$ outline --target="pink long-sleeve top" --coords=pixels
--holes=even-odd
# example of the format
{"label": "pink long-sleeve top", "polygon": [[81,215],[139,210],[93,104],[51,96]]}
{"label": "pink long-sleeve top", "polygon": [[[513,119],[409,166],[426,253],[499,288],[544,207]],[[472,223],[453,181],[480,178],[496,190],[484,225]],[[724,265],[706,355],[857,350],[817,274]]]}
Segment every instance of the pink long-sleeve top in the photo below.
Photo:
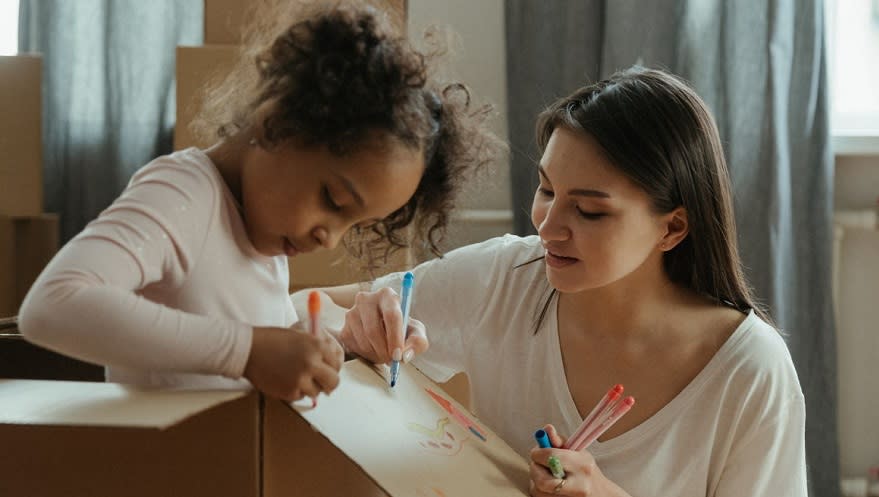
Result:
{"label": "pink long-sleeve top", "polygon": [[216,167],[200,149],[192,148],[153,160],[134,175],[121,197],[60,250],[31,288],[19,312],[19,328],[27,340],[58,352],[107,367],[107,381],[166,387],[219,388],[248,386],[242,376],[250,351],[253,326],[289,327],[298,319],[288,295],[288,268],[285,256],[267,257],[258,253],[248,239],[238,205]]}

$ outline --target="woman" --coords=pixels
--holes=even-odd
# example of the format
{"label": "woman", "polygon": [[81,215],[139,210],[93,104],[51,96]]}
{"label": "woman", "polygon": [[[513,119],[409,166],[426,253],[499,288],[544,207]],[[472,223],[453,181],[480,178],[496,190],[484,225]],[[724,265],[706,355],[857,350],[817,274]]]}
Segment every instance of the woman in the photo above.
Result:
{"label": "woman", "polygon": [[[637,401],[633,409],[586,450],[531,449],[531,495],[648,496],[806,496],[803,395],[785,342],[754,302],[743,276],[737,248],[728,174],[716,126],[703,101],[682,80],[661,71],[635,68],[579,90],[551,105],[538,119],[537,136],[543,155],[536,169],[540,179],[531,214],[539,236],[507,236],[464,247],[414,268],[416,286],[408,335],[404,343],[398,297],[390,288],[400,288],[400,273],[375,280],[371,293],[357,292],[357,285],[326,290],[335,303],[350,309],[337,336],[345,349],[379,363],[419,354],[414,363],[436,382],[462,371],[470,378],[474,412],[523,455],[533,446],[532,432],[546,423],[554,448],[564,443],[556,431],[571,434],[611,386],[620,382]],[[555,479],[546,467],[549,455],[559,457],[567,476]]]}

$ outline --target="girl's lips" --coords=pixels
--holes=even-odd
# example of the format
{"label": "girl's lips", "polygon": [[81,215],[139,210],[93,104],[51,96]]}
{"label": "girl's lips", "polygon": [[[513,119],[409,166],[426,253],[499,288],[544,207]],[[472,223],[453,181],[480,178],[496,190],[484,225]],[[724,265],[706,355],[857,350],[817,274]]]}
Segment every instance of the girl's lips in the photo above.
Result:
{"label": "girl's lips", "polygon": [[567,257],[554,254],[550,251],[546,251],[545,259],[548,266],[552,267],[557,268],[565,267],[579,262],[579,260],[575,258]]}
{"label": "girl's lips", "polygon": [[296,248],[290,241],[289,239],[285,237],[283,247],[285,254],[289,257],[293,257],[300,253]]}

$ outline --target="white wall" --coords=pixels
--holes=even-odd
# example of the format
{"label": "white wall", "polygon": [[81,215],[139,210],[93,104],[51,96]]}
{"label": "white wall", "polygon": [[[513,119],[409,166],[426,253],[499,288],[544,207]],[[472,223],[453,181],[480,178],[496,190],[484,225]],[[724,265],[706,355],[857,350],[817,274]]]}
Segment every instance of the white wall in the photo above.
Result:
{"label": "white wall", "polygon": [[[507,141],[505,38],[503,0],[408,0],[408,27],[410,36],[417,40],[429,25],[450,27],[454,37],[449,63],[451,74],[471,87],[477,103],[490,103],[495,107],[496,117],[493,121],[493,129],[503,140]],[[462,196],[460,216],[449,231],[447,249],[506,233],[512,230],[509,160],[506,154],[468,186]]]}
{"label": "white wall", "polygon": [[[879,254],[879,230],[845,230],[841,241],[839,257],[839,299],[837,303],[838,342],[839,430],[842,475],[864,477],[869,466],[879,464],[879,349]],[[879,157],[838,157],[836,164],[835,191],[835,209],[840,210],[857,210],[874,208],[879,197]]]}

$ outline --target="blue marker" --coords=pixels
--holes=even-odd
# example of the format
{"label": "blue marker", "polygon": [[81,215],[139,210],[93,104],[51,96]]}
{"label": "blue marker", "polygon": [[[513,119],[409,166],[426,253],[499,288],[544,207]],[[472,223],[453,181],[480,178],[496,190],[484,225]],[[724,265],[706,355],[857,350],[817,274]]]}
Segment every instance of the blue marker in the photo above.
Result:
{"label": "blue marker", "polygon": [[538,429],[534,435],[539,447],[542,448],[552,448],[547,433],[542,429]]}
{"label": "blue marker", "polygon": [[[414,284],[414,275],[410,272],[406,272],[403,278],[401,292],[401,305],[403,320],[403,324],[404,342],[408,326],[409,315],[411,304],[411,295]],[[400,367],[399,361],[392,360],[390,368],[390,386],[393,388],[396,384],[399,375]]]}

